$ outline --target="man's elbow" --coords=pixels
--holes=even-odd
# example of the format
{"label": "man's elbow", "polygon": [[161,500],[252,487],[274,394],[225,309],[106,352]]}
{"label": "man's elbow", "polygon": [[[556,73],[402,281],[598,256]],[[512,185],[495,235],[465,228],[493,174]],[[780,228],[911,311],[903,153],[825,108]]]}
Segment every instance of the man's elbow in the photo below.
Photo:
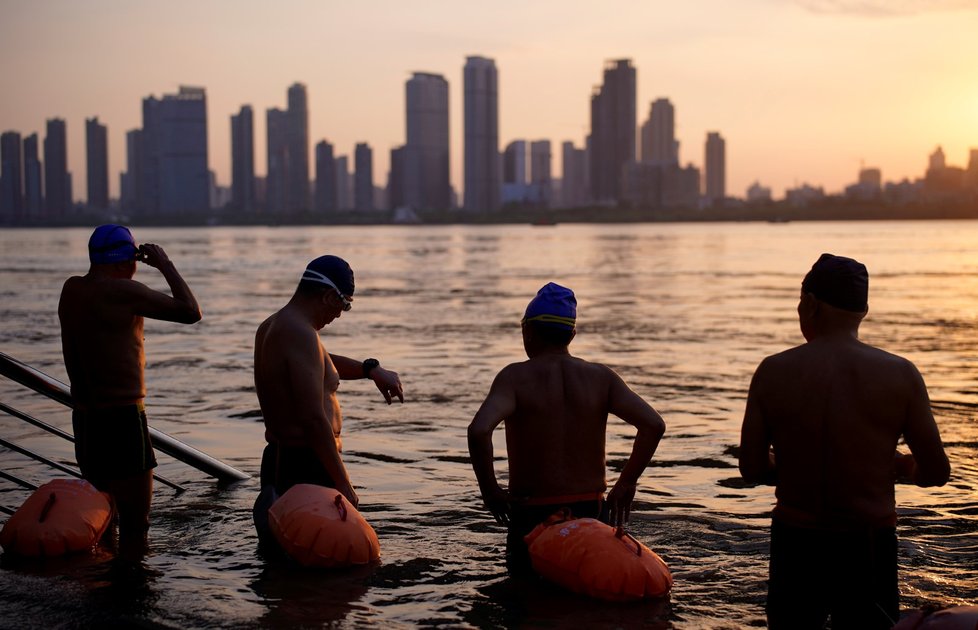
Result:
{"label": "man's elbow", "polygon": [[665,432],[666,428],[665,422],[660,416],[656,416],[645,421],[637,426],[639,436],[646,437],[657,442],[661,439]]}
{"label": "man's elbow", "polygon": [[945,485],[950,480],[950,465],[948,460],[944,457],[943,461],[932,467],[917,466],[914,477],[914,484],[920,487],[937,487]]}
{"label": "man's elbow", "polygon": [[192,324],[199,322],[202,318],[202,313],[199,307],[194,307],[186,309],[186,310],[178,321],[179,323]]}
{"label": "man's elbow", "polygon": [[479,427],[474,422],[468,426],[467,433],[467,438],[470,449],[475,445],[485,441],[487,437],[487,432]]}

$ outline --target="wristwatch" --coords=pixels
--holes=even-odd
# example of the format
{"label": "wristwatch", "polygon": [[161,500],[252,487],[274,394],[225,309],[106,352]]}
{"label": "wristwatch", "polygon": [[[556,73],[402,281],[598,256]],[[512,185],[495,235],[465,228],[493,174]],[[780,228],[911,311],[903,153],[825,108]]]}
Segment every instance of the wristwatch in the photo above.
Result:
{"label": "wristwatch", "polygon": [[371,371],[375,368],[379,367],[380,363],[377,359],[373,358],[368,358],[362,362],[362,369],[364,378],[369,378]]}

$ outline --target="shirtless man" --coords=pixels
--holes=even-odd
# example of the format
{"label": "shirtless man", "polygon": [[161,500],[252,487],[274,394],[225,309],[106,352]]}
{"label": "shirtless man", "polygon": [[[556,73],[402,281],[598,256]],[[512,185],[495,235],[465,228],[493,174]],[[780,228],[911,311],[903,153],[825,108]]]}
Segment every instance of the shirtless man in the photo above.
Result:
{"label": "shirtless man", "polygon": [[[353,307],[354,279],[352,270],[344,259],[327,255],[313,260],[306,268],[289,303],[258,326],[255,344],[255,385],[265,424],[267,445],[263,453],[261,468],[261,485],[265,494],[271,486],[279,496],[297,483],[310,483],[336,488],[356,507],[358,499],[340,455],[342,418],[337,392],[341,380],[370,378],[374,382],[390,405],[395,396],[403,404],[403,391],[397,373],[381,368],[376,358],[359,361],[327,352],[320,341],[319,330]],[[261,534],[262,524],[259,507],[267,498],[259,497],[255,515]]]}
{"label": "shirtless man", "polygon": [[[160,246],[152,244],[137,246],[129,229],[119,225],[102,225],[95,229],[89,240],[90,269],[86,275],[70,277],[64,284],[58,309],[65,363],[71,386],[76,457],[83,476],[99,489],[112,495],[119,518],[120,550],[125,557],[137,557],[145,551],[152,492],[152,470],[156,465],[143,403],[146,392],[144,377],[145,356],[143,343],[144,317],[192,325],[201,319],[201,312],[193,293]],[[133,279],[137,260],[160,270],[173,296],[149,288]]]}
{"label": "shirtless man", "polygon": [[[665,430],[664,420],[609,367],[571,356],[568,347],[575,334],[576,300],[571,290],[551,282],[542,288],[528,305],[522,323],[523,344],[529,361],[507,365],[496,377],[487,396],[468,428],[468,441],[471,460],[485,505],[499,523],[508,524],[507,561],[510,571],[518,574],[527,572],[530,562],[523,536],[564,506],[576,517],[602,518],[614,526],[626,523],[639,477],[650,461]],[[638,429],[630,457],[601,509],[606,483],[605,441],[607,418],[610,412]],[[499,485],[494,472],[492,438],[493,430],[504,421],[509,469],[509,483],[506,491]]]}
{"label": "shirtless man", "polygon": [[[894,481],[902,477],[922,487],[943,485],[949,479],[949,466],[921,375],[910,361],[860,342],[857,329],[867,312],[868,276],[865,266],[851,259],[823,253],[803,280],[798,312],[801,331],[807,343],[766,358],[757,369],[751,384],[741,433],[740,471],[746,481],[775,485],[777,502],[772,517],[770,572],[767,611],[770,628],[821,628],[830,615],[835,628],[889,628],[899,619]],[[901,454],[896,449],[901,435],[912,454]]]}

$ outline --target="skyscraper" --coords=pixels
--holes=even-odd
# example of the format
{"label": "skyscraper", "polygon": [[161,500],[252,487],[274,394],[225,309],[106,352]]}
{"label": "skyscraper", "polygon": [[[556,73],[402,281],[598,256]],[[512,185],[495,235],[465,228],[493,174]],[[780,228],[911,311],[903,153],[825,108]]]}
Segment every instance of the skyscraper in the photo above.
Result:
{"label": "skyscraper", "polygon": [[660,98],[652,103],[650,110],[649,118],[642,128],[641,141],[641,161],[660,166],[674,165],[679,163],[678,152],[678,143],[675,138],[675,109],[668,99]]}
{"label": "skyscraper", "polygon": [[354,202],[354,209],[361,212],[373,211],[374,207],[373,198],[374,192],[372,166],[372,150],[367,143],[359,143],[355,145]]}
{"label": "skyscraper", "polygon": [[180,86],[178,93],[164,95],[161,99],[151,96],[143,99],[143,129],[138,135],[141,144],[137,164],[141,173],[136,184],[139,212],[152,216],[170,216],[208,212],[210,205],[210,174],[208,166],[206,94],[203,88]]}
{"label": "skyscraper", "polygon": [[288,113],[278,108],[267,109],[266,117],[267,183],[266,204],[269,214],[282,214],[292,208],[289,197],[290,191],[288,173],[289,160],[288,141]]}
{"label": "skyscraper", "polygon": [[108,181],[108,163],[107,130],[105,125],[100,124],[97,117],[86,119],[86,139],[87,195],[89,207],[103,210],[108,209],[109,202]]}
{"label": "skyscraper", "polygon": [[0,134],[0,221],[13,221],[21,219],[23,211],[23,168],[21,138],[19,133],[11,131]]}
{"label": "skyscraper", "polygon": [[627,58],[607,62],[604,71],[603,84],[593,92],[591,102],[591,151],[590,162],[592,195],[597,202],[618,202],[621,198],[621,187],[623,167],[636,158],[636,70]]}
{"label": "skyscraper", "polygon": [[120,193],[120,200],[122,208],[128,213],[135,215],[139,214],[141,200],[145,198],[142,193],[143,159],[143,133],[141,129],[131,129],[126,134],[126,172],[121,176]]}
{"label": "skyscraper", "polygon": [[404,192],[405,178],[405,160],[406,148],[404,145],[390,149],[390,163],[388,175],[387,189],[388,207],[392,210],[396,210],[404,206],[406,202]]}
{"label": "skyscraper", "polygon": [[562,167],[561,206],[570,208],[584,206],[588,198],[588,174],[586,154],[586,150],[575,148],[572,141],[565,141],[562,145]]}
{"label": "skyscraper", "polygon": [[334,161],[336,168],[337,204],[338,210],[349,210],[353,208],[348,156],[342,156],[334,157]]}
{"label": "skyscraper", "polygon": [[47,120],[44,143],[44,173],[45,195],[45,210],[48,218],[62,217],[66,215],[71,204],[71,190],[67,164],[66,125],[63,119],[56,118]]}
{"label": "skyscraper", "polygon": [[287,95],[288,106],[286,127],[288,160],[287,165],[288,206],[286,210],[290,212],[307,212],[311,209],[309,193],[310,185],[308,115],[307,94],[305,85],[297,82],[288,88]]}
{"label": "skyscraper", "polygon": [[530,142],[530,181],[535,194],[535,201],[544,207],[550,207],[552,190],[551,145],[549,139]]}
{"label": "skyscraper", "polygon": [[267,110],[267,207],[269,212],[274,214],[307,212],[311,209],[309,192],[310,186],[308,122],[308,112],[306,88],[302,83],[296,83],[288,88],[287,95],[288,106],[286,110],[275,108]]}
{"label": "skyscraper", "polygon": [[488,212],[498,209],[500,190],[498,144],[498,78],[494,60],[471,55],[466,61],[464,70],[464,206],[466,210],[476,212]]}
{"label": "skyscraper", "polygon": [[442,75],[417,72],[406,83],[406,131],[407,139],[403,154],[401,194],[403,198],[402,203],[416,209],[447,210],[451,204],[449,137],[449,111],[448,84]]}
{"label": "skyscraper", "polygon": [[524,186],[527,182],[527,153],[525,140],[515,140],[507,144],[503,153],[502,180],[504,185],[515,185]]}
{"label": "skyscraper", "polygon": [[250,105],[243,105],[240,109],[238,115],[231,115],[231,148],[232,170],[231,201],[232,207],[237,211],[250,214],[255,212],[256,207],[255,188],[254,137],[253,111]]}
{"label": "skyscraper", "polygon": [[315,198],[314,209],[317,214],[321,214],[335,212],[338,208],[338,193],[336,181],[336,166],[333,151],[333,146],[324,139],[315,146],[315,167],[316,171],[315,188]]}
{"label": "skyscraper", "polygon": [[713,205],[722,205],[725,196],[725,141],[718,132],[708,132],[705,146],[705,157],[704,161],[705,167],[705,195],[707,203]]}
{"label": "skyscraper", "polygon": [[23,139],[24,175],[24,208],[26,217],[37,220],[41,215],[43,206],[43,187],[42,166],[40,158],[38,134],[34,133]]}

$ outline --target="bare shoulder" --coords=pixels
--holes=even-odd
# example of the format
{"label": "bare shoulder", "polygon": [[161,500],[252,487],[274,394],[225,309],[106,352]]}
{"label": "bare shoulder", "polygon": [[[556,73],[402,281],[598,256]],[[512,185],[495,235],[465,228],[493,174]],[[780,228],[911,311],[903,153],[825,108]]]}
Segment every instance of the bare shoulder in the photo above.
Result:
{"label": "bare shoulder", "polygon": [[886,372],[894,377],[902,376],[912,380],[916,380],[920,378],[919,371],[912,361],[906,358],[867,344],[861,344],[860,353],[864,360],[875,369]]}
{"label": "bare shoulder", "polygon": [[314,328],[291,313],[286,309],[282,309],[266,319],[258,328],[256,334],[256,341],[264,345],[281,348],[303,347],[313,343],[318,344],[318,333]]}

